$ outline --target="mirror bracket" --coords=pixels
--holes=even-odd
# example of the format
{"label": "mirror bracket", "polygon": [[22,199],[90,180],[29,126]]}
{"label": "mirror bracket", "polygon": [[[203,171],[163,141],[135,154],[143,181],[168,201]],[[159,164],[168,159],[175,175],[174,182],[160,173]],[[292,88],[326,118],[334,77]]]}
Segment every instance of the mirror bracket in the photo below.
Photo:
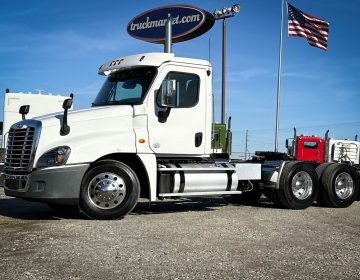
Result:
{"label": "mirror bracket", "polygon": [[169,117],[171,109],[170,107],[167,107],[165,111],[159,111],[158,114],[158,120],[160,123],[164,123],[166,122],[168,117]]}

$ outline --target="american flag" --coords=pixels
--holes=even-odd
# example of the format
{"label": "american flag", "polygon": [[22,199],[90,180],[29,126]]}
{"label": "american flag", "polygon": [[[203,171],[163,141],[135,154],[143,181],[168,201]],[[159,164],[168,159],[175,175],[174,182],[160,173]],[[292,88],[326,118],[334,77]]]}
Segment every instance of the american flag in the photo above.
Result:
{"label": "american flag", "polygon": [[313,46],[317,47],[326,51],[328,47],[329,22],[326,21],[303,12],[288,4],[288,36],[295,37],[302,37],[306,38],[309,44]]}

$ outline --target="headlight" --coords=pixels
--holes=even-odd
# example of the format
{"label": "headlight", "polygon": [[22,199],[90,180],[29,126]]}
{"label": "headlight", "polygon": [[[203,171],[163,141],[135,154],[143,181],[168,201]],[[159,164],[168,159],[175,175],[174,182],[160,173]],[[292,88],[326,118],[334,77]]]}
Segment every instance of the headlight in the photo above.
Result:
{"label": "headlight", "polygon": [[47,152],[40,157],[37,164],[37,168],[40,168],[54,166],[58,166],[66,164],[67,161],[69,157],[71,151],[70,147],[66,146],[61,146],[53,149]]}

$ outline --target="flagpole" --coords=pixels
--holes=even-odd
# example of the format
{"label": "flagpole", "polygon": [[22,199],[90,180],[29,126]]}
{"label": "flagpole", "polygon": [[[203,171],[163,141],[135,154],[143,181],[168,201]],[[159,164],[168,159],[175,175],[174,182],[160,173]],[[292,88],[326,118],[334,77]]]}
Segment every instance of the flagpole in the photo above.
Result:
{"label": "flagpole", "polygon": [[283,27],[284,7],[284,0],[282,0],[281,5],[281,15],[280,34],[279,57],[278,68],[278,73],[277,92],[277,98],[276,117],[276,122],[275,141],[275,152],[278,152],[279,129],[279,119],[280,101],[281,83],[281,79],[282,59],[282,55],[283,35]]}

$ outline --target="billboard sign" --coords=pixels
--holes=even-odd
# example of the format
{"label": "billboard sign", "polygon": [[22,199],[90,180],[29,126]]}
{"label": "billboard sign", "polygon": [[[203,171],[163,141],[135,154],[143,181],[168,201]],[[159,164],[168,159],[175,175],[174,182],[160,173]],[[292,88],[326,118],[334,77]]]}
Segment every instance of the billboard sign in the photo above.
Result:
{"label": "billboard sign", "polygon": [[165,42],[165,25],[168,18],[170,16],[172,20],[172,39],[174,43],[189,40],[199,36],[211,29],[214,24],[215,20],[212,14],[200,8],[190,5],[170,5],[156,8],[147,11],[135,17],[128,23],[127,30],[129,35],[137,39],[143,40],[148,42],[161,44]]}

